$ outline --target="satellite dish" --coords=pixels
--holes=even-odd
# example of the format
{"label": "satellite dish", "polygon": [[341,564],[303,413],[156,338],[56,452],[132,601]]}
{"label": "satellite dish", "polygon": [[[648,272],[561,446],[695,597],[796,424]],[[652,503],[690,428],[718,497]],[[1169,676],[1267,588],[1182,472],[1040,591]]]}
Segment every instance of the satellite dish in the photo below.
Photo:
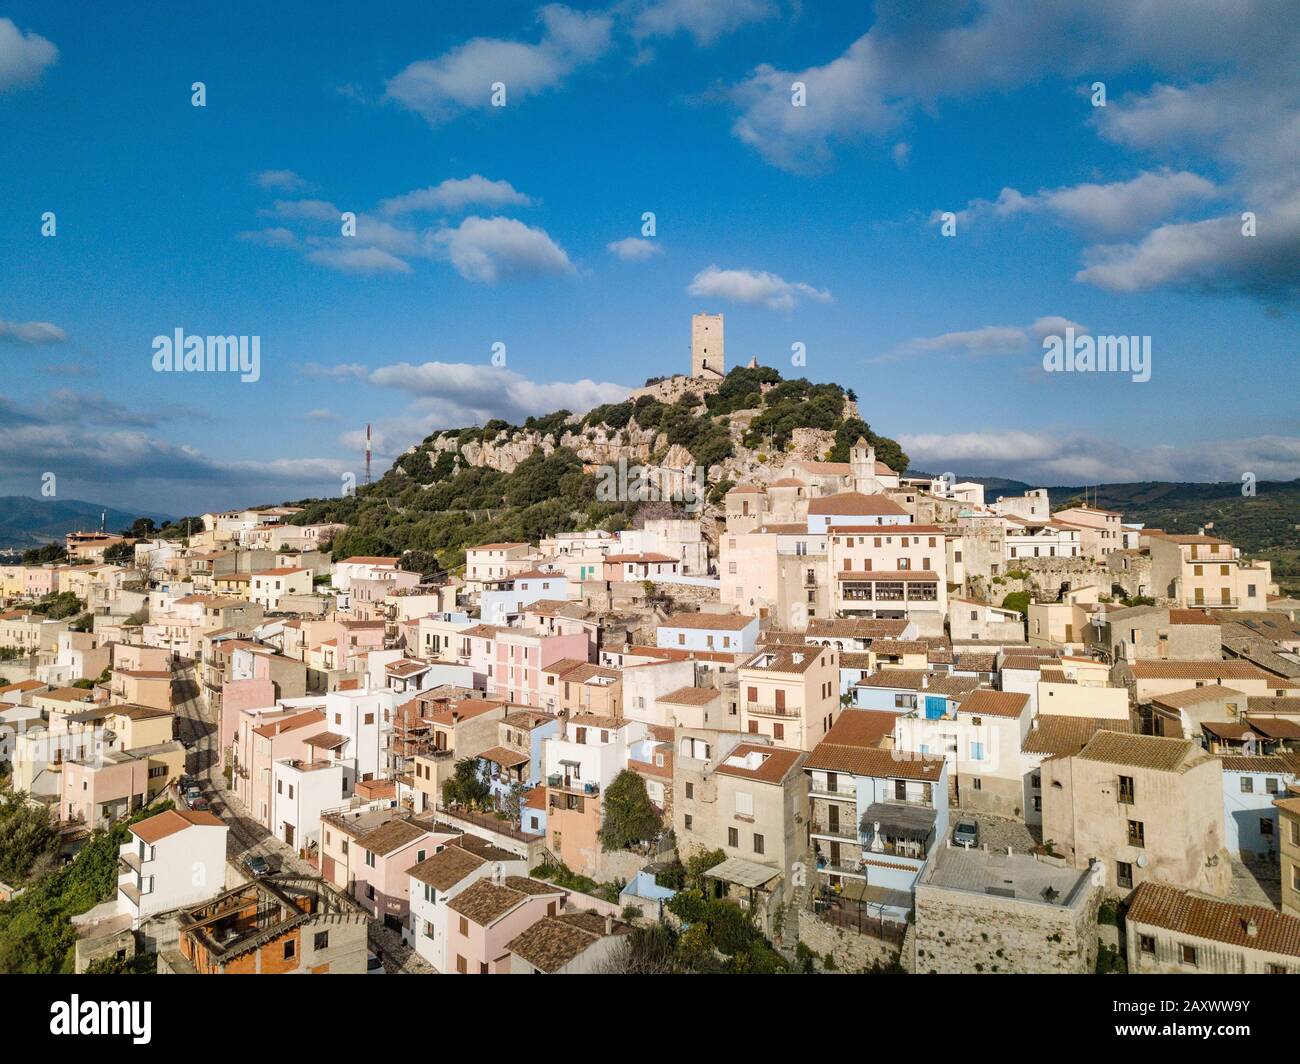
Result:
{"label": "satellite dish", "polygon": [[1136,863],[1139,868],[1145,868],[1148,863],[1148,859],[1145,854],[1141,854],[1136,858]]}

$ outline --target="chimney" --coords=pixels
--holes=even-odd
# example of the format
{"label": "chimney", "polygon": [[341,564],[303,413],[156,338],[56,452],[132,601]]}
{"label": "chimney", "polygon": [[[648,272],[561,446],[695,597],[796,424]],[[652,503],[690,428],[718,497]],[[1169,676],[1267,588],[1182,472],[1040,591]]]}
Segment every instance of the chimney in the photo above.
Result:
{"label": "chimney", "polygon": [[929,672],[924,672],[922,676],[922,689],[928,689],[929,683]]}
{"label": "chimney", "polygon": [[613,934],[613,928],[614,922],[611,914],[606,914],[605,919],[605,935],[608,936]]}
{"label": "chimney", "polygon": [[1253,939],[1257,937],[1258,931],[1258,927],[1256,922],[1252,917],[1246,922],[1245,932],[1248,938]]}

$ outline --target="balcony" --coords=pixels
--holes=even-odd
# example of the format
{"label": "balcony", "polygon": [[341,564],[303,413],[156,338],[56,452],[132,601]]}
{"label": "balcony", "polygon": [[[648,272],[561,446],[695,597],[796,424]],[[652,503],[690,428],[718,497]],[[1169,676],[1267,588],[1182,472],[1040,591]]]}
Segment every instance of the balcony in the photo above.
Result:
{"label": "balcony", "polygon": [[799,718],[802,714],[801,709],[764,703],[749,702],[745,704],[747,712],[752,715],[788,718]]}
{"label": "balcony", "polygon": [[129,850],[124,850],[119,853],[119,858],[121,865],[137,874],[141,873],[142,867],[142,862],[137,851],[133,848]]}
{"label": "balcony", "polygon": [[593,781],[584,781],[570,777],[566,777],[559,773],[552,773],[547,776],[547,786],[552,789],[561,790],[580,795],[591,797],[598,796],[600,789],[598,783]]}
{"label": "balcony", "polygon": [[852,822],[838,822],[833,824],[828,821],[812,821],[810,828],[812,834],[851,842],[855,844],[859,843],[859,837]]}

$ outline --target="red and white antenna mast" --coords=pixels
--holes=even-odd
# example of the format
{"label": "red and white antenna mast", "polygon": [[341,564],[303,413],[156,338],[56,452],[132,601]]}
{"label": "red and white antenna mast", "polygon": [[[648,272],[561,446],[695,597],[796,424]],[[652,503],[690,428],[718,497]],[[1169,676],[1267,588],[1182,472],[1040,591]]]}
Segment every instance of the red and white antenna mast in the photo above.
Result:
{"label": "red and white antenna mast", "polygon": [[364,484],[369,485],[371,481],[371,426],[368,422],[367,427],[365,454],[365,471]]}

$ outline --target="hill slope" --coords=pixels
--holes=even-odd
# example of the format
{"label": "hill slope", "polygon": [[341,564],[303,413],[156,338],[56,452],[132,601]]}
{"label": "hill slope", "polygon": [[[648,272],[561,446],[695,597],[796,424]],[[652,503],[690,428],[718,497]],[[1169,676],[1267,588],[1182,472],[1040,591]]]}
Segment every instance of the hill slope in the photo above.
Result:
{"label": "hill slope", "polygon": [[[62,539],[67,532],[100,528],[101,513],[106,512],[106,528],[111,531],[129,527],[139,514],[80,500],[35,498],[20,496],[0,496],[0,548],[25,549]],[[151,515],[157,521],[163,520],[162,515]]]}

